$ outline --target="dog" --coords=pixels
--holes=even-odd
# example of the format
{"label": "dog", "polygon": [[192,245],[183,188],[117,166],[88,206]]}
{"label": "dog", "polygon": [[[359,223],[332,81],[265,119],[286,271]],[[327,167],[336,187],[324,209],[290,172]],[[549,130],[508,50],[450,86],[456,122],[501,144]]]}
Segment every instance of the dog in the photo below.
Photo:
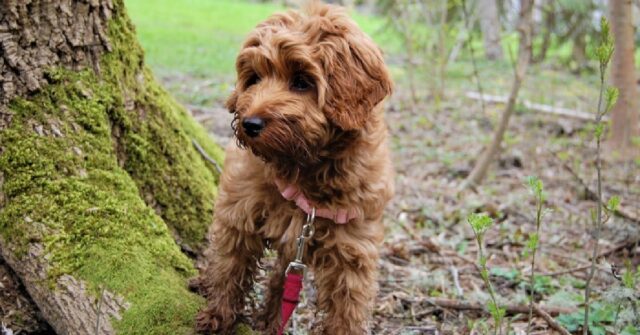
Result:
{"label": "dog", "polygon": [[268,283],[264,306],[256,317],[257,328],[267,334],[276,334],[281,325],[281,301],[285,271],[296,254],[296,240],[311,209],[316,211],[315,234],[308,244],[302,260],[314,274],[317,306],[323,316],[312,332],[317,334],[350,335],[366,334],[377,287],[378,248],[382,242],[384,230],[382,219],[384,208],[394,193],[393,172],[387,141],[387,126],[383,117],[383,100],[392,93],[392,82],[381,51],[374,43],[340,7],[312,1],[302,12],[292,11],[273,15],[254,29],[243,44],[236,61],[237,81],[235,89],[226,102],[226,107],[234,116],[232,126],[237,141],[228,146],[215,207],[214,222],[209,234],[210,244],[205,257],[208,264],[199,276],[200,290],[207,298],[207,305],[196,317],[197,330],[202,333],[230,333],[242,314],[265,248],[277,250],[277,264]]}

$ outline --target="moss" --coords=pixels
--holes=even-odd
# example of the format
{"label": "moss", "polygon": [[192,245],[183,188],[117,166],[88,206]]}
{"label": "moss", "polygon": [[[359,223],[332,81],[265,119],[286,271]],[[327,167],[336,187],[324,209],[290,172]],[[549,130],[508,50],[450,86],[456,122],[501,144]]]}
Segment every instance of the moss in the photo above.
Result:
{"label": "moss", "polygon": [[0,156],[0,170],[5,180],[2,188],[5,198],[0,214],[0,236],[23,252],[30,243],[43,243],[50,261],[49,277],[52,284],[61,274],[70,274],[85,281],[96,297],[103,288],[124,297],[131,307],[122,313],[122,319],[114,323],[118,334],[192,334],[195,313],[203,305],[203,299],[187,290],[185,280],[196,273],[191,261],[184,255],[174,241],[177,236],[186,247],[199,249],[212,217],[217,178],[214,168],[201,158],[191,144],[191,138],[197,139],[214,159],[221,161],[222,151],[209,140],[206,133],[157,83],[143,64],[143,53],[136,41],[133,28],[126,15],[122,1],[118,0],[108,28],[113,51],[102,56],[99,75],[89,70],[75,72],[58,68],[47,72],[48,85],[32,97],[15,99],[8,107],[14,115],[11,125],[0,133],[0,142],[5,150]]}
{"label": "moss", "polygon": [[116,13],[110,23],[110,35],[114,46],[112,51],[104,57],[103,76],[106,80],[121,85],[124,108],[115,108],[110,113],[111,123],[121,134],[116,140],[124,158],[122,162],[124,169],[132,176],[142,194],[181,240],[184,246],[194,250],[200,249],[208,226],[213,217],[213,202],[216,192],[215,186],[217,173],[214,167],[202,159],[197,151],[192,148],[191,139],[195,138],[216,161],[222,161],[222,151],[210,141],[204,129],[192,120],[185,109],[180,106],[157,84],[149,70],[143,67],[143,53],[135,38],[133,27],[125,14]]}

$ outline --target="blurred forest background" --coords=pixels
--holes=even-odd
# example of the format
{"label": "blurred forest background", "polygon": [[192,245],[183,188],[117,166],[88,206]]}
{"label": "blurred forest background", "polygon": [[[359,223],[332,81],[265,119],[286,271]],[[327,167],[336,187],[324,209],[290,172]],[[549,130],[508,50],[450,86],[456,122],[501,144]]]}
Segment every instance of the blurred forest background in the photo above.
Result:
{"label": "blurred forest background", "polygon": [[[589,334],[640,334],[640,79],[638,69],[640,65],[640,0],[344,0],[337,3],[346,6],[356,21],[382,48],[397,87],[386,105],[396,172],[397,194],[384,217],[388,231],[381,261],[380,291],[375,305],[373,334],[576,334],[584,332],[585,309],[588,313]],[[275,12],[299,5],[295,1],[173,0],[128,0],[124,1],[145,52],[145,60],[166,89],[183,104],[223,147],[232,138],[231,117],[222,104],[235,85],[234,59],[246,34],[259,22]],[[310,288],[294,319],[295,334],[304,334],[314,319],[313,292]],[[601,18],[608,18],[613,40],[604,39]],[[607,46],[616,48],[610,60],[601,53]],[[529,297],[536,303],[530,322]]]}

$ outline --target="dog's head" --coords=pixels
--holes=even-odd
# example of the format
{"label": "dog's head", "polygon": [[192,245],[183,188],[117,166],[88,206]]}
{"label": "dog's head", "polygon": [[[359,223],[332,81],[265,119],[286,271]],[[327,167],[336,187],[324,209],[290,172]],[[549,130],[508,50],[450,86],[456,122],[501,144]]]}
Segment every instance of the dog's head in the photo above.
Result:
{"label": "dog's head", "polygon": [[318,160],[318,152],[332,150],[336,138],[353,138],[367,123],[375,106],[391,93],[392,84],[380,50],[339,7],[314,3],[307,10],[305,14],[290,12],[274,15],[256,27],[245,42],[236,62],[238,79],[235,90],[226,103],[227,107],[234,115],[233,128],[239,144],[250,148],[254,153],[267,161],[277,160],[285,164],[306,165]]}

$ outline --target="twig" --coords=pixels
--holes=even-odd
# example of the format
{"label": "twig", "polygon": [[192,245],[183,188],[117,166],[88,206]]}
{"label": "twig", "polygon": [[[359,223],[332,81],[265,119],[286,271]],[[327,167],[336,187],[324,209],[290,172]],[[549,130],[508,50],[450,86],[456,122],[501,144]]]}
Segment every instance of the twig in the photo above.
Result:
{"label": "twig", "polygon": [[571,335],[571,333],[569,332],[563,327],[554,320],[548,313],[543,310],[536,304],[533,305],[533,310],[536,314],[544,319],[550,327],[559,332],[563,335]]}
{"label": "twig", "polygon": [[451,271],[457,293],[458,296],[462,296],[464,293],[459,281],[458,269],[454,266],[452,264],[451,269]]}
{"label": "twig", "polygon": [[540,227],[543,214],[542,208],[544,203],[543,186],[542,181],[534,177],[529,177],[528,182],[530,187],[535,196],[537,204],[536,217],[536,233],[530,237],[534,243],[533,242],[532,250],[530,282],[529,282],[531,293],[530,291],[529,313],[527,329],[527,335],[531,335],[531,331],[534,308],[534,290],[535,268],[536,253],[538,248]]}
{"label": "twig", "polygon": [[597,200],[595,230],[594,238],[595,244],[592,254],[591,265],[585,284],[585,289],[583,335],[587,335],[589,331],[589,319],[590,305],[591,283],[595,273],[596,267],[596,258],[599,253],[599,243],[601,231],[604,224],[603,217],[602,174],[601,145],[602,127],[602,120],[611,102],[607,101],[605,109],[602,108],[605,88],[605,74],[607,66],[613,53],[612,40],[609,34],[609,26],[604,16],[601,21],[601,32],[603,36],[602,45],[598,48],[602,51],[599,55],[600,88],[595,120],[596,126],[596,161],[597,183]]}
{"label": "twig", "polygon": [[584,265],[579,267],[554,272],[542,273],[541,276],[555,276],[573,273],[576,272],[583,271],[589,269],[591,265],[589,263],[588,265]]}
{"label": "twig", "polygon": [[218,173],[218,174],[222,174],[222,170],[218,163],[209,156],[201,146],[195,139],[192,139],[192,144],[203,157],[206,160],[214,166]]}

